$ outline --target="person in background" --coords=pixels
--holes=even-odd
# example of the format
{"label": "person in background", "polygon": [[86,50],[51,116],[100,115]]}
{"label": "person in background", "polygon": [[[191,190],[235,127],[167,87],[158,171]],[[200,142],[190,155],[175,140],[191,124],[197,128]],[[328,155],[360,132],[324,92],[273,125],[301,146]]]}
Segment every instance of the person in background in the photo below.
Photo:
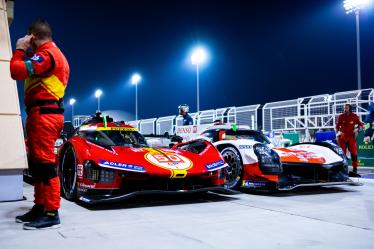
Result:
{"label": "person in background", "polygon": [[56,170],[56,156],[54,152],[54,148],[55,142],[60,135],[63,128],[64,118],[63,114],[62,101],[68,81],[70,72],[67,60],[60,50],[52,40],[52,31],[50,26],[45,20],[37,20],[30,25],[28,29],[28,34],[18,40],[10,64],[10,71],[13,79],[25,81],[24,87],[25,103],[27,115],[26,126],[29,169],[34,181],[34,205],[30,211],[25,214],[16,217],[16,222],[20,223],[24,223],[23,228],[27,230],[36,229],[56,228],[60,226],[60,221],[58,211],[60,207],[60,182]]}
{"label": "person in background", "polygon": [[344,112],[338,116],[338,120],[336,124],[337,140],[339,145],[346,154],[347,152],[347,148],[350,152],[352,161],[353,173],[357,174],[358,160],[357,147],[356,143],[357,129],[363,129],[363,123],[359,119],[359,118],[356,114],[352,112],[352,106],[349,104],[344,104]]}
{"label": "person in background", "polygon": [[369,106],[368,111],[369,109],[369,113],[366,117],[365,122],[365,128],[364,141],[365,143],[372,142],[373,142],[374,136],[373,138],[374,128],[374,103],[371,103]]}
{"label": "person in background", "polygon": [[188,114],[189,110],[189,106],[186,104],[181,104],[181,106],[180,104],[178,108],[179,110],[179,114],[183,117],[183,121],[182,125],[184,126],[189,125],[193,125],[193,121],[192,117]]}

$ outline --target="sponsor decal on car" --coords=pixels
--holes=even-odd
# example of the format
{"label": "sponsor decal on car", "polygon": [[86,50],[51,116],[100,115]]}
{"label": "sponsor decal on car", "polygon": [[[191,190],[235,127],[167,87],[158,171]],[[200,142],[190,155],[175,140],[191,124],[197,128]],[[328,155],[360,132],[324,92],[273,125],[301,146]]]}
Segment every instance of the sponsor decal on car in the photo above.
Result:
{"label": "sponsor decal on car", "polygon": [[242,187],[253,188],[257,188],[264,187],[268,186],[268,183],[266,182],[255,182],[247,180],[243,180],[242,185]]}
{"label": "sponsor decal on car", "polygon": [[131,151],[136,152],[144,152],[143,148],[130,148]]}
{"label": "sponsor decal on car", "polygon": [[80,197],[79,200],[87,203],[90,203],[92,201],[89,199],[84,197]]}
{"label": "sponsor decal on car", "polygon": [[208,171],[213,171],[224,167],[225,165],[225,164],[224,160],[219,160],[219,161],[204,165],[206,166],[204,167],[206,167]]}
{"label": "sponsor decal on car", "polygon": [[82,164],[78,164],[77,167],[77,176],[81,178],[82,176],[83,178],[83,165]]}
{"label": "sponsor decal on car", "polygon": [[193,164],[191,160],[181,155],[176,154],[174,153],[170,153],[164,152],[162,153],[155,150],[152,151],[145,154],[145,159],[152,164],[162,168],[165,168],[171,170],[186,170],[192,167]]}
{"label": "sponsor decal on car", "polygon": [[96,131],[94,130],[101,131],[137,131],[137,129],[132,127],[100,127],[94,126],[84,125],[79,128],[80,131]]}
{"label": "sponsor decal on car", "polygon": [[104,131],[137,131],[137,129],[132,127],[97,127],[96,131],[97,130]]}
{"label": "sponsor decal on car", "polygon": [[99,163],[100,166],[108,168],[119,169],[130,171],[139,172],[146,172],[145,168],[141,166],[137,165],[129,164],[118,162],[113,162],[104,160],[100,160]]}
{"label": "sponsor decal on car", "polygon": [[239,145],[239,149],[252,149],[252,145]]}
{"label": "sponsor decal on car", "polygon": [[96,184],[92,184],[78,183],[78,188],[81,189],[94,189],[96,186]]}

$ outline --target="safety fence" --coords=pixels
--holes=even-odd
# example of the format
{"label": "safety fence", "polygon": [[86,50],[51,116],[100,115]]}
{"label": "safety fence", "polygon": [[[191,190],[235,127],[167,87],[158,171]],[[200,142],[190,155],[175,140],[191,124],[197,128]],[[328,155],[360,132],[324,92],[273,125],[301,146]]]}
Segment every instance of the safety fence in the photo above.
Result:
{"label": "safety fence", "polygon": [[[261,105],[252,105],[248,106],[236,107],[231,107],[216,109],[207,110],[196,113],[189,113],[193,120],[193,125],[211,124],[215,121],[218,120],[229,123],[236,123],[240,124],[247,125],[253,129],[257,129],[258,111]],[[179,115],[177,116],[169,116],[157,118],[140,120],[130,121],[127,123],[135,127],[143,134],[154,134],[161,135],[166,133],[173,134],[175,133],[175,127],[182,126],[183,117]]]}
{"label": "safety fence", "polygon": [[[332,130],[335,126],[336,118],[343,110],[345,103],[351,103],[354,112],[358,114],[362,120],[368,112],[368,105],[374,102],[374,89],[369,89],[340,92],[332,94],[325,94],[283,101],[267,103],[261,108],[261,104],[236,107],[235,106],[201,111],[198,113],[189,113],[193,119],[194,125],[210,124],[217,120],[227,123],[235,123],[241,125],[246,125],[255,130],[259,130],[277,132],[282,132],[293,131],[301,133],[307,136],[310,131],[323,130]],[[136,128],[143,134],[157,134],[159,135],[167,133],[172,134],[175,132],[175,127],[182,125],[183,117],[173,115],[170,116],[131,121],[126,122]],[[74,127],[79,126],[87,116],[78,115],[74,117]],[[259,115],[262,115],[262,124],[259,120]]]}
{"label": "safety fence", "polygon": [[268,131],[289,131],[333,129],[335,127],[337,116],[343,112],[344,105],[347,103],[351,104],[354,112],[362,119],[368,114],[368,105],[374,102],[374,89],[365,89],[363,90],[359,90],[335,93],[331,95],[327,94],[300,98],[292,100],[268,103],[264,105],[262,109],[263,115],[263,130]]}

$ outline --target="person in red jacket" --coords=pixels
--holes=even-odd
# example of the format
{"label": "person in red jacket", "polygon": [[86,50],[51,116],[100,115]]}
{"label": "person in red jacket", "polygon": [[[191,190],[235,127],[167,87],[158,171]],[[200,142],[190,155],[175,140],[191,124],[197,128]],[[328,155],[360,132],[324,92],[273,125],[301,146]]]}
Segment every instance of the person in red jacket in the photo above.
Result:
{"label": "person in red jacket", "polygon": [[352,106],[349,104],[345,104],[344,108],[344,112],[338,116],[338,120],[336,124],[337,139],[339,145],[343,150],[345,154],[348,148],[349,152],[350,150],[351,155],[353,170],[354,173],[357,173],[358,161],[357,149],[356,142],[356,137],[357,129],[363,129],[363,123],[359,119],[359,118],[356,114],[352,112]]}
{"label": "person in red jacket", "polygon": [[64,120],[62,104],[62,100],[68,81],[70,72],[68,63],[64,55],[52,40],[52,31],[48,23],[43,20],[37,20],[30,25],[28,29],[28,35],[18,39],[15,50],[10,63],[10,69],[12,78],[16,80],[24,80],[24,100],[27,114],[26,127],[29,169],[34,181],[34,205],[30,211],[23,215],[16,217],[16,221],[20,223],[24,223],[23,229],[42,229],[59,227],[60,223],[58,212],[60,205],[60,182],[56,170],[56,157],[54,153],[54,145],[62,130]]}

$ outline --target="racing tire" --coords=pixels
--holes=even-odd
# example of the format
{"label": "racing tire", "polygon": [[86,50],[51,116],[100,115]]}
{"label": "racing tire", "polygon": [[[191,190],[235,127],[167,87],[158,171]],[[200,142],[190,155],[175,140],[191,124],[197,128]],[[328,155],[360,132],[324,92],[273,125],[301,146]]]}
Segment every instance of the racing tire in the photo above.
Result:
{"label": "racing tire", "polygon": [[76,154],[74,149],[72,145],[68,145],[66,149],[64,151],[62,157],[62,161],[60,167],[60,175],[61,187],[62,193],[65,198],[70,201],[74,201],[77,197],[77,166],[76,168],[77,161]]}
{"label": "racing tire", "polygon": [[230,189],[236,189],[240,186],[241,178],[242,180],[243,165],[241,157],[239,151],[235,148],[231,146],[222,149],[220,152],[225,161],[228,165],[225,169],[225,176],[226,178],[225,182],[225,186]]}

